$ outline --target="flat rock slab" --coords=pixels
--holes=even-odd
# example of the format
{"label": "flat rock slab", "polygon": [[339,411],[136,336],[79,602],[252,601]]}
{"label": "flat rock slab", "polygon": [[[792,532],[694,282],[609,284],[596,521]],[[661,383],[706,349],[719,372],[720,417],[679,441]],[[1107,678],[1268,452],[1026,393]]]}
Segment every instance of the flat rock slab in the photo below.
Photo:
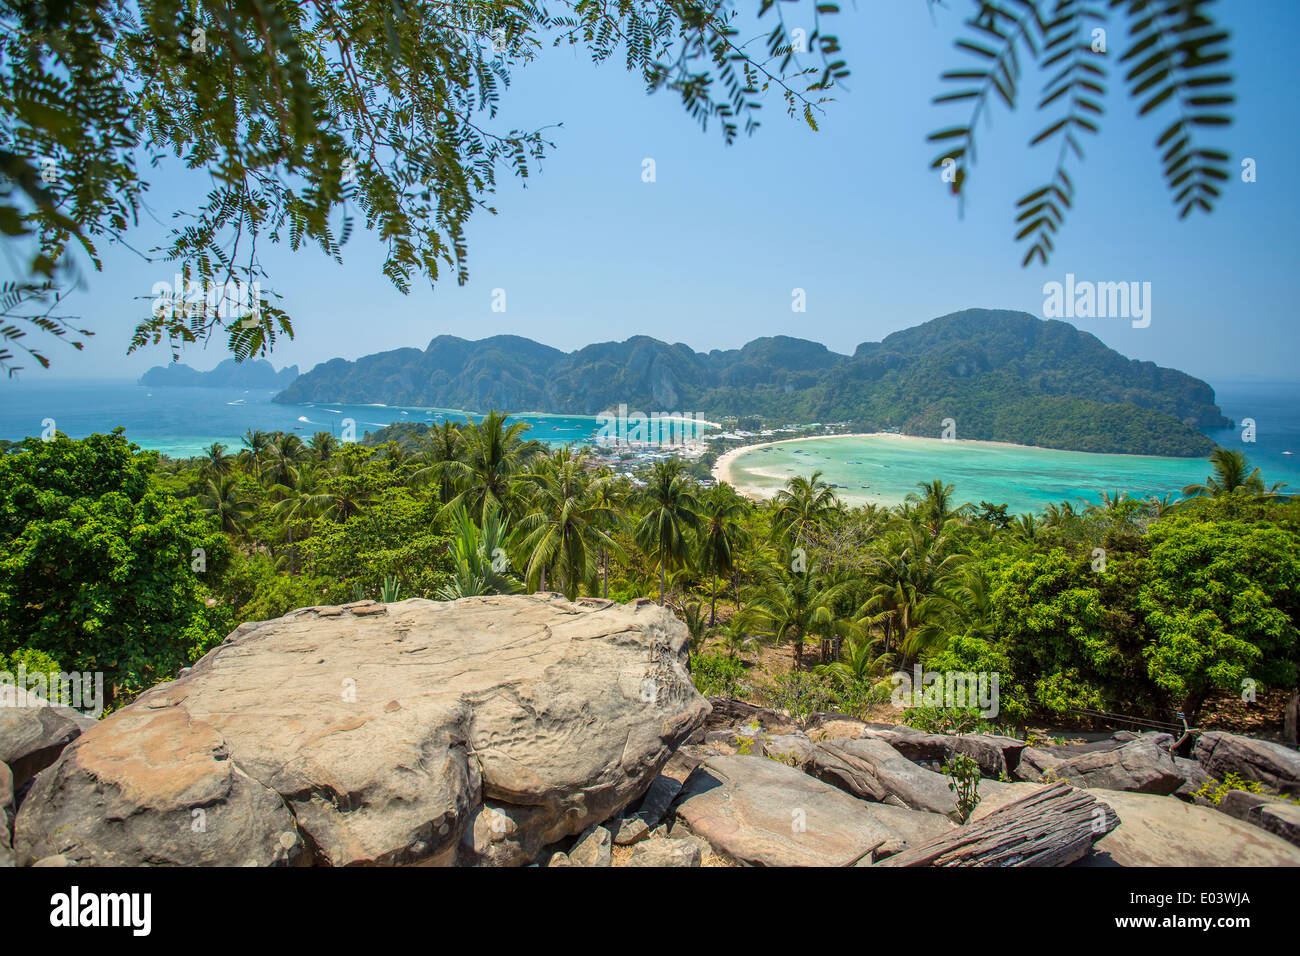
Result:
{"label": "flat rock slab", "polygon": [[857,797],[912,809],[954,816],[957,811],[956,795],[949,787],[949,779],[943,775],[927,769],[905,758],[890,745],[879,739],[840,739],[816,744],[808,769],[817,778],[840,788]]}
{"label": "flat rock slab", "polygon": [[1172,797],[1117,791],[1092,791],[1095,796],[1113,809],[1120,819],[1120,826],[1096,843],[1091,854],[1074,865],[1081,866],[1223,867],[1240,866],[1300,866],[1300,848],[1260,828],[1228,816],[1215,810],[1193,805]]}
{"label": "flat rock slab", "polygon": [[886,841],[924,842],[952,828],[954,824],[942,815],[861,801],[796,769],[761,756],[721,756],[708,759],[688,779],[676,808],[677,818],[694,834],[707,840],[716,853],[744,864],[760,866],[852,866]]}
{"label": "flat rock slab", "polygon": [[385,605],[372,602],[297,610],[279,619],[243,625],[181,678],[152,689],[78,738],[38,780],[18,813],[15,847],[22,863],[61,853],[77,864],[471,863],[518,864],[616,814],[644,793],[677,744],[701,724],[709,709],[685,670],[687,632],[669,612],[652,604],[571,603],[556,594],[470,598],[442,603],[416,599]]}
{"label": "flat rock slab", "polygon": [[1257,781],[1273,791],[1300,796],[1300,751],[1280,744],[1239,735],[1219,732],[1207,732],[1198,737],[1194,750],[1195,757],[1210,774],[1219,779],[1225,779],[1228,773],[1236,773],[1246,780]]}

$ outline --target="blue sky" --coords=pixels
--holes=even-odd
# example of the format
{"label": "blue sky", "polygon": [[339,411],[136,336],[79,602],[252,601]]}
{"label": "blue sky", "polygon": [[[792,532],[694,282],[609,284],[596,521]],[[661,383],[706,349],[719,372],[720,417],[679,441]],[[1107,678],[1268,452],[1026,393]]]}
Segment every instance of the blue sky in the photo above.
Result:
{"label": "blue sky", "polygon": [[[1044,119],[1035,110],[1038,77],[1026,76],[1021,108],[1014,116],[997,107],[982,139],[963,219],[930,162],[935,152],[925,135],[964,119],[964,108],[932,106],[942,70],[965,65],[951,43],[969,4],[956,0],[931,12],[924,0],[863,0],[829,19],[853,74],[813,132],[771,98],[760,131],[726,148],[717,129],[702,132],[671,95],[648,96],[617,58],[597,68],[574,48],[549,50],[515,74],[496,129],[564,123],[550,133],[556,147],[527,188],[503,178],[495,201],[499,216],[478,215],[469,227],[470,283],[419,284],[405,297],[381,275],[379,245],[362,233],[347,243],[342,267],[317,251],[275,250],[263,258],[298,330],[296,340],[278,345],[271,361],[308,368],[329,358],[425,344],[436,335],[519,334],[566,350],[641,333],[700,349],[735,348],[758,336],[784,334],[813,339],[846,354],[860,343],[968,306],[1043,311],[1043,284],[1072,272],[1080,279],[1152,283],[1152,322],[1139,330],[1123,319],[1074,320],[1118,351],[1219,382],[1244,379],[1293,380],[1298,338],[1293,306],[1300,298],[1294,158],[1300,151],[1289,67],[1300,5],[1283,0],[1224,3],[1218,12],[1232,32],[1238,99],[1235,125],[1213,140],[1235,158],[1255,158],[1259,177],[1248,185],[1234,175],[1215,214],[1179,220],[1165,188],[1153,143],[1167,118],[1137,120],[1114,59],[1123,39],[1110,37],[1112,78],[1103,135],[1085,140],[1086,160],[1072,167],[1077,199],[1050,265],[1022,268],[1013,228],[1015,198],[1048,177],[1056,148],[1026,149]],[[170,280],[173,269],[115,247],[70,304],[97,333],[81,355],[51,342],[52,371],[28,368],[23,382],[57,376],[128,377],[169,359],[165,345],[126,356],[127,341],[155,282]],[[149,200],[160,220],[204,185],[177,171],[162,172]],[[182,360],[204,370],[228,356],[218,341],[188,349]],[[161,239],[163,227],[146,217],[131,244],[146,249]],[[783,4],[789,26],[799,26],[811,6]],[[791,289],[806,289],[807,312],[791,312]],[[642,182],[642,159],[656,160],[657,181]],[[495,288],[507,290],[507,312],[490,309]]]}

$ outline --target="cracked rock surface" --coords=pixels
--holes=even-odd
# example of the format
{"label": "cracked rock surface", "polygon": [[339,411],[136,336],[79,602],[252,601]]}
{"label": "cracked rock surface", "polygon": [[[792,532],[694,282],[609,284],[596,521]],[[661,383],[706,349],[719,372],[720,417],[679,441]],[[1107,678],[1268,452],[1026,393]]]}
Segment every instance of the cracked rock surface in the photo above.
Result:
{"label": "cracked rock surface", "polygon": [[685,670],[687,631],[668,611],[643,600],[631,605],[541,594],[474,598],[442,603],[420,599],[300,609],[272,621],[246,623],[176,681],[157,686],[78,737],[36,780],[16,819],[14,849],[20,865],[58,854],[77,865],[518,864],[531,861],[547,846],[609,819],[644,793],[679,742],[703,723],[709,709]]}

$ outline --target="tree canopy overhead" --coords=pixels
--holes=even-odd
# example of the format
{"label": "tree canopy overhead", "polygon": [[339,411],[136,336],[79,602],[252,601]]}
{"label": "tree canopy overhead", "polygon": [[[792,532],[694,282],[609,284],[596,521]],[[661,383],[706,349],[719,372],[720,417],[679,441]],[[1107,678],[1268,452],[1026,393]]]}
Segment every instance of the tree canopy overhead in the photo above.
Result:
{"label": "tree canopy overhead", "polygon": [[[174,263],[185,282],[224,291],[230,282],[260,283],[259,243],[315,244],[336,259],[359,221],[386,245],[383,273],[404,292],[419,278],[467,280],[466,223],[475,211],[489,209],[498,174],[527,178],[551,145],[544,129],[500,129],[496,109],[514,70],[550,47],[580,46],[598,63],[621,53],[626,68],[641,75],[649,92],[671,90],[702,127],[713,121],[728,141],[758,125],[755,114],[766,92],[779,93],[791,113],[801,112],[809,124],[834,81],[847,75],[835,38],[816,29],[794,44],[778,9],[764,47],[744,49],[737,38],[737,8],[728,0],[445,0],[418,3],[387,0],[54,0],[38,3],[0,1],[0,166],[9,183],[0,189],[0,232],[32,243],[27,279],[5,284],[0,311],[0,366],[11,366],[15,349],[47,366],[46,356],[20,340],[33,327],[66,339],[91,333],[54,314],[60,290],[73,278],[71,251],[79,248],[97,269],[103,241],[123,241],[140,222],[151,169],[168,160],[209,174],[212,187],[192,209],[181,210],[151,258]],[[236,358],[267,352],[279,335],[293,336],[291,317],[262,289],[253,317],[212,308],[156,308],[136,329],[130,349],[167,340],[176,356],[183,344],[223,332]],[[810,14],[813,23],[837,8],[820,2]],[[816,66],[801,65],[800,48],[818,59]],[[774,0],[759,0],[760,15],[775,9]]]}
{"label": "tree canopy overhead", "polygon": [[[315,244],[336,259],[359,223],[385,244],[383,272],[403,292],[419,280],[468,279],[467,222],[476,211],[489,210],[498,175],[529,176],[551,147],[546,128],[503,129],[496,110],[515,70],[558,45],[583,48],[595,63],[618,58],[653,91],[671,91],[701,127],[713,122],[728,142],[758,126],[757,111],[769,94],[816,130],[816,114],[848,72],[837,39],[820,25],[838,4],[734,0],[301,0],[0,0],[0,233],[32,247],[16,278],[0,287],[0,367],[13,371],[19,353],[45,366],[49,359],[25,338],[33,330],[80,345],[90,332],[58,308],[82,254],[97,269],[103,243],[137,238],[152,170],[167,162],[209,174],[211,186],[192,207],[175,212],[156,245],[139,250],[153,261],[173,263],[190,303],[160,297],[133,333],[131,350],[166,340],[176,357],[185,343],[222,333],[236,358],[265,353],[294,326],[264,279],[258,243]],[[1043,76],[1036,106],[1048,119],[1029,147],[1056,147],[1049,171],[1016,204],[1016,239],[1029,244],[1023,262],[1047,262],[1075,193],[1069,169],[1086,136],[1099,133],[1110,74],[1119,71],[1140,115],[1161,116],[1153,143],[1179,215],[1213,210],[1230,156],[1203,137],[1230,123],[1234,96],[1227,34],[1214,17],[1214,0],[924,0],[929,4],[972,10],[956,46],[964,63],[944,73],[938,102],[962,109],[963,119],[930,135],[941,151],[934,161],[955,195],[964,197],[974,167],[976,128],[997,101],[1015,110],[1028,65]],[[738,36],[743,15],[755,11],[772,25],[758,45]],[[781,11],[798,5],[802,28],[790,29]]]}

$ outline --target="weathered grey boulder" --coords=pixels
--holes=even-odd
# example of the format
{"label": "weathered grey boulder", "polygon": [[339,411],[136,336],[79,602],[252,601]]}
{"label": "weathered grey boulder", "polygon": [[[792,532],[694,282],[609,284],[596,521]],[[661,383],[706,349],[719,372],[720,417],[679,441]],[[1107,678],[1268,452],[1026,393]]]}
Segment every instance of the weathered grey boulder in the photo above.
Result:
{"label": "weathered grey boulder", "polygon": [[613,843],[618,846],[629,846],[648,838],[650,834],[650,829],[642,818],[636,816],[620,818],[616,823],[616,827],[613,833]]}
{"label": "weathered grey boulder", "polygon": [[1219,811],[1240,820],[1251,822],[1250,812],[1264,804],[1277,802],[1278,798],[1262,794],[1238,790],[1233,790],[1227,792],[1220,797],[1217,807]]}
{"label": "weathered grey boulder", "polygon": [[1157,795],[1117,791],[1093,792],[1097,798],[1112,808],[1120,819],[1120,826],[1096,843],[1091,854],[1075,866],[1150,866],[1155,867],[1300,866],[1300,849],[1271,833],[1213,810]]}
{"label": "weathered grey boulder", "polygon": [[707,840],[715,852],[743,864],[765,866],[851,866],[889,839],[909,844],[927,840],[955,826],[945,816],[861,801],[800,771],[764,757],[724,756],[707,759],[688,779],[675,812],[691,833]]}
{"label": "weathered grey boulder", "polygon": [[15,809],[14,790],[12,784],[12,775],[6,764],[0,763],[0,837],[7,838],[11,833],[12,826]]}
{"label": "weathered grey boulder", "polygon": [[816,745],[808,769],[811,774],[859,798],[912,809],[947,815],[956,815],[958,802],[945,776],[920,766],[904,757],[882,740],[860,738],[836,740]]}
{"label": "weathered grey boulder", "polygon": [[1247,813],[1247,821],[1283,839],[1300,848],[1300,805],[1283,802],[1268,802],[1254,807]]}
{"label": "weathered grey boulder", "polygon": [[44,699],[17,686],[6,685],[0,688],[0,763],[7,765],[12,775],[12,788],[14,792],[21,790],[28,780],[55,761],[66,746],[86,730],[97,725],[95,720],[67,707],[50,705]]}
{"label": "weathered grey boulder", "polygon": [[906,758],[915,762],[941,764],[955,754],[962,754],[976,760],[984,777],[998,778],[1015,770],[1026,742],[1013,738],[987,734],[963,734],[959,735],[929,734],[907,726],[870,723],[864,725],[859,737],[882,739]]}
{"label": "weathered grey boulder", "polygon": [[1300,751],[1272,742],[1221,732],[1208,732],[1200,735],[1195,743],[1194,756],[1210,774],[1219,779],[1225,779],[1228,773],[1236,773],[1244,779],[1258,782],[1272,790],[1289,794],[1300,794]]}
{"label": "weathered grey boulder", "polygon": [[1164,795],[1172,794],[1185,782],[1168,751],[1160,747],[1157,740],[1143,736],[1114,750],[1092,752],[1067,760],[1054,768],[1055,778],[1070,782],[1079,787],[1105,789]]}
{"label": "weathered grey boulder", "polygon": [[712,708],[701,729],[702,733],[691,741],[702,740],[704,735],[711,731],[724,730],[756,724],[766,733],[774,735],[792,733],[799,729],[795,721],[790,717],[777,711],[729,698],[711,697],[708,702]]}
{"label": "weathered grey boulder", "polygon": [[1040,783],[1049,772],[1054,770],[1067,759],[1043,749],[1035,747],[1025,747],[1020,753],[1015,775],[1019,781],[1034,783]]}
{"label": "weathered grey boulder", "polygon": [[602,826],[595,826],[582,835],[567,854],[571,865],[585,867],[606,867],[612,865],[612,836],[609,830]]}
{"label": "weathered grey boulder", "polygon": [[697,867],[701,865],[704,853],[710,848],[705,841],[691,837],[660,839],[651,840],[638,844],[624,865],[631,867]]}
{"label": "weathered grey boulder", "polygon": [[763,755],[798,769],[807,770],[815,752],[815,746],[805,734],[797,733],[766,737],[763,741],[762,751]]}
{"label": "weathered grey boulder", "polygon": [[804,732],[812,739],[819,741],[834,739],[859,737],[868,726],[867,722],[836,712],[820,712],[810,715],[804,723]]}
{"label": "weathered grey boulder", "polygon": [[0,763],[0,867],[13,866],[15,862],[11,847],[11,830],[14,811],[14,795],[12,787],[12,776],[6,764]]}
{"label": "weathered grey boulder", "polygon": [[1195,794],[1207,784],[1213,782],[1214,778],[1203,768],[1199,762],[1193,759],[1175,756],[1174,761],[1177,772],[1184,778],[1184,782],[1175,792],[1175,796],[1189,802],[1196,802]]}
{"label": "weathered grey boulder", "polygon": [[682,789],[682,782],[666,773],[661,773],[655,777],[644,796],[636,807],[634,812],[650,829],[654,828],[664,821],[672,804]]}
{"label": "weathered grey boulder", "polygon": [[625,605],[570,603],[555,594],[470,598],[444,603],[415,599],[384,606],[372,602],[297,610],[277,620],[243,625],[182,678],[152,689],[78,738],[39,779],[18,813],[15,847],[22,863],[61,852],[78,864],[401,863],[520,863],[616,814],[644,793],[677,744],[702,722],[708,707],[685,671],[687,635],[684,625],[650,602]]}

